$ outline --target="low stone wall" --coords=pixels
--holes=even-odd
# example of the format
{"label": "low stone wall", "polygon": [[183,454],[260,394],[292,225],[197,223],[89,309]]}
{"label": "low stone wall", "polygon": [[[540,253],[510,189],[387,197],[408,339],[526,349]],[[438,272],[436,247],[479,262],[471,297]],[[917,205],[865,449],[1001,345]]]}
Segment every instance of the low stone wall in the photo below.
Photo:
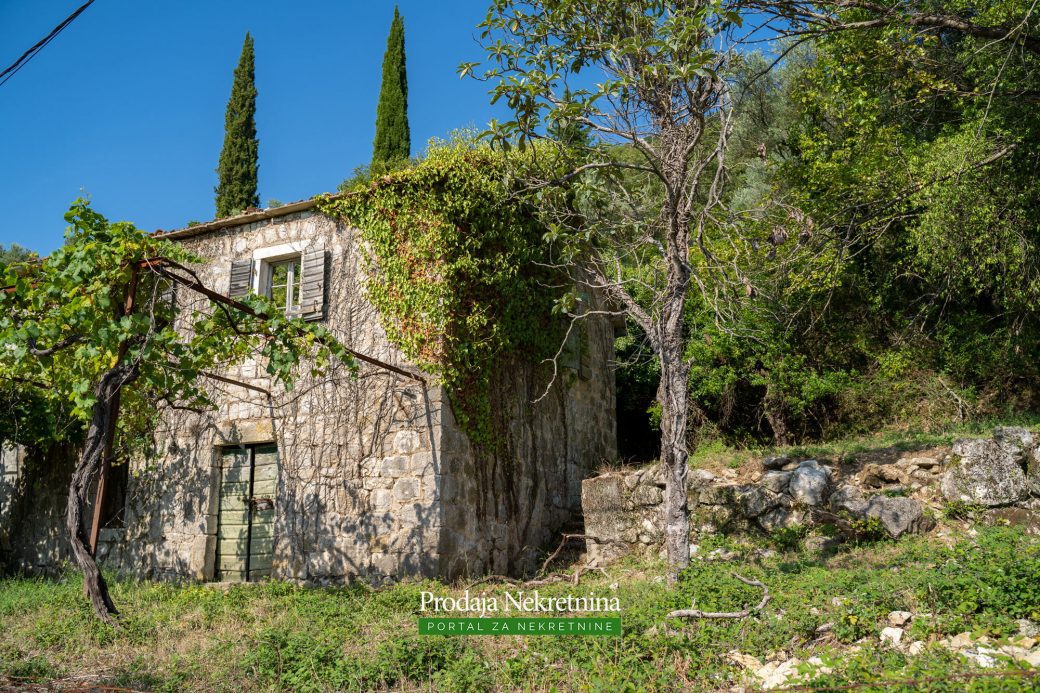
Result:
{"label": "low stone wall", "polygon": [[[938,449],[927,454],[890,452],[888,456],[837,461],[768,457],[758,461],[750,472],[693,470],[689,476],[687,493],[691,519],[691,543],[701,534],[764,531],[854,520],[872,521],[892,538],[929,531],[935,524],[935,514],[950,502],[985,511],[1040,533],[1040,445],[1026,429],[1003,427],[996,429],[992,439],[960,439],[949,449]],[[664,477],[658,465],[643,468],[608,472],[583,482],[582,499],[590,559],[603,561],[630,551],[652,556],[662,552]]]}

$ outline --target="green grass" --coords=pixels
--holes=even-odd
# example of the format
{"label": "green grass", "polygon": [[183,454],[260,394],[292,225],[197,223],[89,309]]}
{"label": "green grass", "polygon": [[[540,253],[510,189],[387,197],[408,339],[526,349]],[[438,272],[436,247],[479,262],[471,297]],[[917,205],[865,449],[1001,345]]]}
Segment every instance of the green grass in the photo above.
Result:
{"label": "green grass", "polygon": [[[417,634],[421,590],[461,593],[464,586],[415,581],[375,590],[360,585],[340,588],[303,588],[284,583],[235,586],[225,591],[211,586],[114,581],[112,595],[124,614],[118,630],[97,622],[87,608],[76,573],[60,579],[6,578],[0,584],[0,685],[67,680],[139,689],[209,691],[266,690],[320,691],[397,689],[456,690],[629,690],[722,689],[747,681],[745,672],[726,655],[733,650],[765,659],[821,655],[834,670],[815,679],[831,687],[852,682],[884,683],[910,679],[940,679],[978,671],[956,654],[933,645],[915,658],[876,645],[887,612],[903,609],[918,614],[907,637],[928,642],[967,630],[998,640],[1016,633],[1016,618],[1040,619],[1040,544],[1011,528],[992,526],[948,546],[931,537],[848,547],[823,560],[790,549],[762,560],[756,542],[715,537],[702,543],[701,554],[721,545],[742,554],[733,564],[696,562],[674,587],[662,581],[663,565],[627,561],[611,568],[609,576],[586,574],[578,588],[566,582],[539,588],[543,594],[618,595],[625,633],[619,638],[545,637],[431,637]],[[731,610],[759,600],[760,592],[731,577],[732,570],[767,583],[774,598],[761,615],[743,620],[663,624],[667,611],[691,604],[706,610]],[[1037,680],[986,678],[897,685],[883,690],[1021,690]],[[508,586],[472,585],[471,594],[484,590],[501,594]],[[819,638],[816,628],[832,623],[831,633]],[[848,647],[864,638],[857,652]]]}
{"label": "green grass", "polygon": [[755,447],[741,448],[728,446],[717,440],[703,444],[690,455],[690,466],[695,468],[709,462],[719,466],[739,467],[747,461],[765,456],[786,454],[796,458],[819,458],[839,460],[863,453],[886,449],[893,449],[908,452],[949,445],[961,437],[990,437],[995,426],[1022,426],[1036,433],[1040,430],[1040,417],[1029,415],[1020,415],[1015,417],[1004,416],[992,419],[982,419],[956,424],[946,424],[925,430],[902,427],[891,427],[868,434],[845,437],[836,440],[784,447]]}

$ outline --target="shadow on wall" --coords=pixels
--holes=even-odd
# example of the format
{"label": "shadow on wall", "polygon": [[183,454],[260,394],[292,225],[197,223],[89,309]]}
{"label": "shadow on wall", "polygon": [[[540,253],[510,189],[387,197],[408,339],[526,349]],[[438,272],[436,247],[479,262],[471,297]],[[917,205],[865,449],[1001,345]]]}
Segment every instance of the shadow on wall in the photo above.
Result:
{"label": "shadow on wall", "polygon": [[[23,449],[18,475],[5,475],[7,488],[0,491],[5,499],[3,504],[5,512],[0,517],[0,564],[5,570],[50,573],[58,571],[64,562],[71,560],[71,549],[65,530],[65,516],[69,485],[78,456],[76,446],[66,443],[53,445],[46,450]],[[83,517],[88,520],[93,514],[88,510]]]}

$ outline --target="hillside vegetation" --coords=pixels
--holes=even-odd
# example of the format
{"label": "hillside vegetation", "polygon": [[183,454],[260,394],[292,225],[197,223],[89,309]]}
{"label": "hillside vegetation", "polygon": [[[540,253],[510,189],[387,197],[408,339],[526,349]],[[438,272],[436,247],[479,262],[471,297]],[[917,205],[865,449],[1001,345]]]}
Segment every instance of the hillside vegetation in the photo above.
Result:
{"label": "hillside vegetation", "polygon": [[[58,580],[9,578],[0,583],[0,682],[7,686],[49,682],[56,686],[104,685],[147,690],[469,690],[718,690],[745,683],[757,687],[759,666],[799,659],[797,680],[824,687],[856,682],[871,684],[861,690],[1022,690],[1040,686],[1040,668],[997,649],[1002,645],[1029,645],[1019,638],[1019,618],[1040,619],[1040,546],[1013,529],[987,526],[976,533],[952,532],[940,539],[918,538],[894,544],[853,546],[826,558],[751,541],[718,540],[701,545],[702,556],[722,547],[733,562],[695,561],[675,587],[665,586],[663,565],[626,563],[582,579],[580,590],[567,582],[537,589],[547,594],[588,593],[620,596],[623,637],[422,637],[417,630],[421,590],[460,596],[465,586],[411,581],[390,587],[301,588],[281,583],[220,587],[116,582],[112,593],[128,614],[118,630],[97,621],[81,598],[80,578],[72,573]],[[774,599],[760,615],[736,621],[665,622],[665,613],[694,601],[703,609],[730,610],[758,600],[760,593],[731,577],[731,570],[768,584]],[[924,643],[914,656],[878,641],[890,611],[914,614],[904,637]],[[950,638],[964,633],[975,646],[950,647]],[[978,646],[998,652],[980,669]],[[471,585],[469,590],[501,593],[507,586]]]}

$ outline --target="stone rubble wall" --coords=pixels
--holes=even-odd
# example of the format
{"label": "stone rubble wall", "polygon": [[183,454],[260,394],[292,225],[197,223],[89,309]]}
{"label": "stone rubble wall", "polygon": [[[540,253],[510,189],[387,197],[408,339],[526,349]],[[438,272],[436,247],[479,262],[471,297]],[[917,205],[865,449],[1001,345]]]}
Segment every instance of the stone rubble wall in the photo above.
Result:
{"label": "stone rubble wall", "polygon": [[[706,470],[691,470],[688,483],[688,500],[691,516],[691,543],[701,534],[758,531],[771,532],[780,528],[809,527],[839,518],[877,521],[891,538],[931,530],[936,512],[955,502],[991,509],[994,516],[1024,525],[1028,531],[1040,532],[1040,451],[1031,433],[1022,428],[998,427],[991,439],[959,439],[946,454],[934,458],[907,453],[891,463],[848,465],[815,460],[795,460],[785,456],[763,458],[752,478],[737,482],[733,470],[724,470],[717,475]],[[664,477],[658,464],[640,469],[609,472],[583,481],[582,502],[591,559],[607,560],[631,551],[645,555],[660,555],[663,543],[663,503]]]}

